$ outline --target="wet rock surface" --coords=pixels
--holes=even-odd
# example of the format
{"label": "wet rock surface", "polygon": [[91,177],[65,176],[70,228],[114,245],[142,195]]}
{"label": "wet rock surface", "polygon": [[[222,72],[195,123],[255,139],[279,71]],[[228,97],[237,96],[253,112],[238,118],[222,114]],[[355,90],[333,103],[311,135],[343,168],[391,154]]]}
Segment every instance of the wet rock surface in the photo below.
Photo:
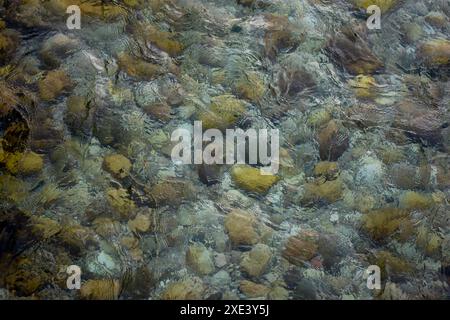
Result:
{"label": "wet rock surface", "polygon": [[[72,1],[32,1],[0,1],[0,297],[17,299],[446,299],[449,290],[450,248],[449,200],[450,190],[450,131],[449,126],[450,76],[449,6],[443,1],[350,0],[346,1],[268,0],[211,1],[207,0]],[[203,130],[217,129],[224,134],[230,129],[279,129],[280,137],[279,171],[274,175],[262,175],[261,164],[181,164],[171,160],[171,133],[180,127],[191,131],[194,121],[203,121]],[[369,291],[362,274],[370,264],[381,267],[382,290]],[[383,16],[381,30],[367,30],[365,9],[372,4],[379,5]],[[81,30],[68,30],[66,24],[68,5],[79,5],[82,16]],[[67,290],[67,266],[76,265],[82,269],[81,290]]]}

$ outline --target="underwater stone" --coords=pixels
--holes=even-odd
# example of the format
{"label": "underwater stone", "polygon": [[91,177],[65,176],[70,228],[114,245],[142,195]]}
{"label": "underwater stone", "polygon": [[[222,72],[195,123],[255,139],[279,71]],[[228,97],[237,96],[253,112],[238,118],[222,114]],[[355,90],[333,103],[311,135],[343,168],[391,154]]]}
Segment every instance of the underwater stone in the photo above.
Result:
{"label": "underwater stone", "polygon": [[61,95],[63,91],[68,90],[72,88],[73,84],[69,76],[62,70],[55,70],[48,72],[46,76],[41,80],[39,80],[38,85],[41,98],[45,101],[53,100]]}
{"label": "underwater stone", "polygon": [[255,244],[259,241],[260,237],[258,230],[258,223],[255,215],[249,212],[243,211],[244,210],[235,209],[228,214],[225,218],[225,228],[231,241],[235,245],[250,245]]}
{"label": "underwater stone", "polygon": [[92,279],[85,282],[81,287],[80,291],[80,295],[81,299],[96,300],[117,300],[120,292],[120,284],[118,280],[105,279],[97,280],[92,280]]}
{"label": "underwater stone", "polygon": [[242,293],[243,292],[248,298],[264,297],[267,295],[270,289],[267,287],[261,284],[246,280],[242,280],[239,287]]}
{"label": "underwater stone", "polygon": [[339,169],[338,164],[337,162],[321,161],[316,164],[314,168],[314,176],[319,177],[324,177],[328,180],[332,180],[336,179],[339,173]]}
{"label": "underwater stone", "polygon": [[417,51],[417,58],[421,61],[428,67],[432,68],[436,67],[436,68],[450,65],[450,41],[446,39],[432,39],[420,45]]}
{"label": "underwater stone", "polygon": [[33,234],[39,238],[39,239],[46,240],[60,232],[62,228],[58,222],[52,219],[45,217],[42,216],[38,217],[33,216],[32,218],[31,216],[31,226]]}
{"label": "underwater stone", "polygon": [[288,16],[272,14],[268,14],[264,16],[268,26],[264,37],[265,51],[266,55],[273,60],[280,52],[290,50],[297,48],[303,39],[302,31],[295,25],[290,22]]}
{"label": "underwater stone", "polygon": [[324,181],[323,178],[319,178],[314,181],[306,183],[304,186],[304,191],[302,196],[300,200],[301,203],[306,205],[315,203],[322,200],[328,203],[333,203],[341,199],[343,194],[345,184],[344,184],[340,178],[330,181]]}
{"label": "underwater stone", "polygon": [[89,229],[80,225],[74,225],[70,226],[64,227],[58,235],[60,240],[69,250],[72,254],[77,255],[81,254],[90,247],[96,247],[98,243],[93,232]]}
{"label": "underwater stone", "polygon": [[103,237],[109,237],[115,235],[117,235],[120,231],[120,223],[109,218],[105,217],[98,217],[100,218],[96,218],[93,222],[93,226],[96,233]]}
{"label": "underwater stone", "polygon": [[214,265],[210,252],[203,244],[199,243],[194,243],[196,244],[190,245],[186,253],[186,264],[192,268],[196,272],[201,275],[206,275],[211,273],[215,270]]}
{"label": "underwater stone", "polygon": [[258,73],[254,72],[249,72],[242,76],[237,82],[235,86],[235,90],[237,95],[242,98],[248,100],[252,102],[258,102],[263,96],[266,90],[264,81]]}
{"label": "underwater stone", "polygon": [[141,232],[141,233],[149,231],[151,226],[151,222],[150,217],[148,214],[138,213],[134,219],[128,221],[128,226],[132,232]]}
{"label": "underwater stone", "polygon": [[41,172],[44,164],[42,155],[36,153],[31,151],[29,151],[22,154],[18,153],[11,155],[7,158],[6,165],[7,168],[12,174],[30,175]]}
{"label": "underwater stone", "polygon": [[59,33],[47,39],[43,44],[39,52],[39,57],[48,67],[53,68],[57,68],[61,65],[61,61],[70,55],[79,46],[79,42],[77,40],[73,39],[62,33]]}
{"label": "underwater stone", "polygon": [[124,156],[120,154],[113,154],[105,157],[103,163],[103,167],[114,176],[117,178],[123,179],[129,175],[132,165],[129,159]]}
{"label": "underwater stone", "polygon": [[394,255],[388,251],[380,251],[375,254],[375,259],[374,264],[380,267],[381,271],[381,275],[382,279],[386,279],[390,276],[399,276],[407,274],[413,271],[412,265],[407,261],[401,258]]}
{"label": "underwater stone", "polygon": [[20,34],[12,29],[5,29],[0,31],[0,66],[9,63],[11,59],[13,54],[19,46],[20,42]]}
{"label": "underwater stone", "polygon": [[348,134],[346,130],[341,123],[334,120],[332,120],[319,132],[318,136],[320,156],[321,160],[330,161],[335,161],[346,151],[349,146],[349,139]]}
{"label": "underwater stone", "polygon": [[169,180],[162,181],[158,183],[149,189],[147,193],[154,206],[158,207],[164,205],[175,206],[179,205],[182,201],[193,198],[195,189],[191,182],[182,180],[174,179],[167,179]]}
{"label": "underwater stone", "polygon": [[231,170],[231,176],[235,184],[239,187],[247,191],[262,194],[267,193],[270,188],[276,183],[277,183],[280,178],[274,175],[262,175],[259,168],[255,168],[248,165],[234,165]]}
{"label": "underwater stone", "polygon": [[363,229],[374,239],[378,241],[387,240],[387,238],[395,234],[398,234],[399,239],[406,239],[412,235],[413,229],[412,221],[410,219],[410,215],[408,210],[397,208],[383,208],[381,209],[374,210],[362,216]]}
{"label": "underwater stone", "polygon": [[365,74],[372,74],[383,67],[383,63],[373,54],[365,42],[359,34],[349,28],[345,28],[334,36],[329,42],[327,50],[337,63],[346,69],[349,73],[354,75]]}
{"label": "underwater stone", "polygon": [[369,6],[374,5],[378,6],[381,10],[382,14],[388,11],[394,7],[400,1],[396,0],[349,0],[357,7],[365,11]]}
{"label": "underwater stone", "polygon": [[282,253],[282,256],[291,263],[298,266],[303,266],[305,262],[313,258],[317,253],[318,249],[318,245],[319,235],[316,231],[310,230],[302,230],[297,235],[289,237],[285,245],[285,247]]}
{"label": "underwater stone", "polygon": [[118,212],[122,218],[128,217],[134,212],[135,208],[135,204],[129,197],[127,190],[122,188],[117,189],[111,188],[107,190],[107,199],[109,203],[114,209],[118,211]]}
{"label": "underwater stone", "polygon": [[354,91],[356,96],[363,99],[374,98],[377,94],[377,84],[375,79],[371,76],[362,75],[358,75],[353,79],[349,80],[349,84],[352,88]]}
{"label": "underwater stone", "polygon": [[231,127],[235,125],[239,119],[243,117],[245,112],[245,106],[244,101],[237,99],[231,95],[223,95],[211,98],[211,104],[209,109],[200,111],[198,118],[202,122],[202,126],[205,130],[207,129],[214,128],[224,130]]}
{"label": "underwater stone", "polygon": [[202,299],[205,288],[201,279],[196,277],[194,278],[189,278],[175,282],[170,283],[164,291],[161,298],[165,300],[197,300]]}
{"label": "underwater stone", "polygon": [[400,197],[399,202],[399,206],[404,209],[421,210],[427,209],[433,206],[434,202],[432,197],[429,195],[423,194],[418,192],[410,191],[405,191]]}
{"label": "underwater stone", "polygon": [[132,55],[125,53],[120,53],[117,58],[120,69],[126,73],[131,77],[135,78],[139,80],[146,80],[148,81],[154,79],[162,74],[162,68],[158,65],[147,62],[141,58],[133,57]]}
{"label": "underwater stone", "polygon": [[143,111],[148,115],[153,118],[162,122],[167,122],[171,120],[172,118],[172,109],[168,104],[164,102],[159,102],[161,103],[156,103],[143,107]]}
{"label": "underwater stone", "polygon": [[26,257],[20,257],[11,264],[10,271],[5,276],[4,281],[6,286],[11,290],[15,290],[19,296],[30,296],[44,286],[44,284],[48,282],[48,275],[43,269],[36,266],[33,260]]}
{"label": "underwater stone", "polygon": [[282,286],[278,286],[278,285],[273,288],[270,291],[268,295],[268,299],[271,300],[288,300],[289,296],[289,292],[284,288]]}
{"label": "underwater stone", "polygon": [[244,271],[250,276],[254,277],[258,277],[262,275],[265,271],[270,262],[272,257],[272,253],[270,247],[264,244],[256,244],[249,252],[245,252],[242,256],[242,259],[240,265],[243,271]]}

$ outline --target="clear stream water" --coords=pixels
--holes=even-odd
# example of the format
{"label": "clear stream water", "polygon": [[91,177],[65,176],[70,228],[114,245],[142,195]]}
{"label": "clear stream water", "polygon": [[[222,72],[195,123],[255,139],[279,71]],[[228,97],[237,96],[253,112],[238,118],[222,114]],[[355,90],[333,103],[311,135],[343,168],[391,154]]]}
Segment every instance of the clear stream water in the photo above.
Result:
{"label": "clear stream water", "polygon": [[[449,294],[450,260],[449,198],[450,2],[444,1],[215,0],[41,1],[5,1],[0,1],[0,298],[5,299],[29,298],[54,299],[447,299]],[[171,133],[178,128],[191,129],[195,120],[202,120],[204,128],[278,129],[280,133],[280,170],[275,176],[261,176],[257,165],[184,165],[171,161]],[[368,30],[365,9],[370,3],[381,7],[381,30]],[[75,2],[81,9],[81,29],[69,30],[66,8]],[[67,268],[73,264],[81,269],[81,290],[69,290]],[[366,269],[376,265],[380,271],[380,288],[368,288]]]}

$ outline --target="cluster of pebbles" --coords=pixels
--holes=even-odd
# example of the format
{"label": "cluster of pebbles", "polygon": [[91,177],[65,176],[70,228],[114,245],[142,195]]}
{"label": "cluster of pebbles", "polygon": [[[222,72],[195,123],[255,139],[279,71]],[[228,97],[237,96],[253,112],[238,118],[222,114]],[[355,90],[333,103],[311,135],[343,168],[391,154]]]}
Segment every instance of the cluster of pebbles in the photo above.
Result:
{"label": "cluster of pebbles", "polygon": [[[352,0],[127,0],[115,1],[77,0],[0,1],[0,299],[443,299],[449,296],[450,262],[450,127],[450,5],[448,1]],[[182,165],[171,161],[171,133],[178,128],[190,129],[196,120],[202,121],[204,128],[280,129],[280,171],[274,176],[261,175],[257,165]],[[378,4],[382,13],[381,30],[368,30],[366,7]],[[78,5],[81,11],[81,30],[66,28],[67,6]],[[67,289],[67,267],[77,265],[82,271],[80,291]],[[381,269],[381,289],[369,289],[365,270],[373,264]]]}

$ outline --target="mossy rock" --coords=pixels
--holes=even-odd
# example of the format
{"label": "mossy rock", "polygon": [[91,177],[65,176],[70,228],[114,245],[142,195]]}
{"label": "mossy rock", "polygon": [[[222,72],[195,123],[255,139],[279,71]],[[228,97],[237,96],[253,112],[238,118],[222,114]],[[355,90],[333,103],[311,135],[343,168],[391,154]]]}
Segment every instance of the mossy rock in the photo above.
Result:
{"label": "mossy rock", "polygon": [[413,234],[414,230],[413,224],[410,218],[410,214],[409,210],[397,208],[383,208],[381,209],[374,210],[362,216],[362,226],[371,238],[377,241],[381,241],[386,240],[390,237],[396,235],[399,240],[406,240]]}
{"label": "mossy rock", "polygon": [[356,78],[350,80],[349,83],[355,93],[356,97],[363,99],[372,99],[376,97],[377,93],[377,85],[376,80],[371,76],[363,75],[359,75],[355,77]]}
{"label": "mossy rock", "polygon": [[349,145],[349,139],[347,130],[343,126],[341,122],[333,120],[331,120],[318,134],[317,138],[319,143],[319,151],[321,160],[330,161],[334,161],[338,160],[341,155],[348,149]]}
{"label": "mossy rock", "polygon": [[417,229],[416,244],[426,255],[435,257],[439,255],[441,247],[443,240],[439,234],[430,229],[425,226],[421,226]]}
{"label": "mossy rock", "polygon": [[264,244],[256,244],[249,252],[245,252],[242,256],[240,264],[241,269],[247,274],[252,277],[259,277],[266,272],[268,266],[272,258],[272,253],[270,247]]}
{"label": "mossy rock", "polygon": [[181,54],[184,49],[183,44],[176,40],[175,41],[176,34],[171,32],[158,30],[158,28],[152,25],[148,24],[149,25],[141,25],[135,28],[135,32],[133,33],[139,32],[141,37],[142,35],[146,41],[152,43],[161,50],[169,54],[171,57],[175,57]]}
{"label": "mossy rock", "polygon": [[121,52],[117,58],[119,67],[123,71],[129,76],[138,80],[152,80],[156,78],[163,73],[162,67],[156,64],[151,63],[127,53]]}
{"label": "mossy rock", "polygon": [[33,234],[39,238],[39,239],[46,240],[54,236],[59,233],[62,229],[62,228],[58,222],[52,219],[45,217],[42,216],[38,217],[33,217],[35,216],[31,217],[31,226]]}
{"label": "mossy rock", "polygon": [[270,288],[264,285],[260,284],[247,280],[242,280],[240,283],[239,288],[241,292],[245,294],[248,298],[257,298],[266,297],[270,290]]}
{"label": "mossy rock", "polygon": [[103,164],[104,169],[113,175],[114,177],[122,179],[128,176],[130,172],[132,165],[129,159],[124,156],[120,154],[111,154],[104,157]]}
{"label": "mossy rock", "polygon": [[97,234],[103,237],[108,237],[116,235],[118,235],[120,231],[120,223],[110,218],[104,217],[99,217],[94,220],[92,224],[94,229]]}
{"label": "mossy rock", "polygon": [[428,67],[436,68],[450,65],[450,41],[446,39],[433,39],[425,42],[419,46],[417,53],[418,59],[424,63]]}
{"label": "mossy rock", "polygon": [[38,82],[39,91],[41,99],[45,101],[50,101],[55,99],[60,96],[63,92],[72,88],[73,84],[69,76],[62,70],[54,70],[49,72],[48,72],[46,76]]}
{"label": "mossy rock", "polygon": [[249,72],[240,77],[235,85],[235,89],[237,96],[250,101],[251,102],[255,103],[260,101],[264,95],[266,88],[264,81],[258,73],[254,72]]}
{"label": "mossy rock", "polygon": [[374,5],[378,6],[381,10],[382,14],[388,11],[393,8],[396,4],[400,2],[401,1],[395,0],[350,0],[357,8],[361,9],[366,10],[369,6]]}
{"label": "mossy rock", "polygon": [[174,282],[171,282],[166,288],[162,294],[161,298],[164,300],[198,300],[202,299],[204,294],[205,288],[201,279],[197,278],[188,278]]}
{"label": "mossy rock", "polygon": [[189,246],[186,252],[186,264],[192,268],[197,274],[204,275],[211,274],[215,269],[213,261],[211,257],[211,253],[208,250],[202,243],[196,243]]}
{"label": "mossy rock", "polygon": [[5,29],[0,31],[0,66],[9,63],[12,56],[18,47],[20,43],[20,37],[18,33],[17,32],[10,29]]}
{"label": "mossy rock", "polygon": [[14,203],[19,202],[25,198],[28,194],[29,187],[26,183],[19,179],[13,176],[6,174],[2,174],[0,177],[0,198],[8,200]]}
{"label": "mossy rock", "polygon": [[162,181],[153,186],[147,191],[147,195],[148,195],[154,207],[157,207],[166,205],[173,206],[177,206],[186,200],[195,198],[195,189],[193,185],[188,181],[181,180],[177,179],[167,179],[169,180]]}
{"label": "mossy rock", "polygon": [[122,218],[126,218],[130,216],[134,211],[136,207],[134,201],[129,198],[129,195],[126,189],[120,188],[118,189],[112,188],[107,190],[107,199],[109,204],[119,213]]}
{"label": "mossy rock", "polygon": [[212,97],[210,108],[207,110],[202,110],[197,118],[202,122],[202,126],[204,130],[213,128],[216,129],[224,130],[233,126],[237,123],[237,121],[243,117],[246,110],[244,101],[237,99],[231,95],[224,95],[220,96]]}
{"label": "mossy rock", "polygon": [[317,177],[324,177],[328,180],[333,180],[337,178],[339,171],[338,163],[336,162],[322,161],[316,164],[314,168],[314,175]]}
{"label": "mossy rock", "polygon": [[151,216],[150,214],[138,213],[134,219],[128,221],[128,226],[131,231],[137,233],[144,233],[150,231],[152,227],[153,222],[152,224]]}
{"label": "mossy rock", "polygon": [[256,216],[253,213],[237,209],[235,209],[226,215],[224,225],[229,237],[232,244],[236,246],[241,245],[252,245],[257,243],[265,236],[264,233],[270,230],[264,230],[263,225],[258,221]]}
{"label": "mossy rock", "polygon": [[304,191],[300,201],[304,205],[317,203],[319,201],[324,201],[327,203],[333,203],[338,201],[342,198],[345,185],[340,178],[333,180],[329,181],[325,181],[324,178],[319,178],[314,181],[304,184]]}
{"label": "mossy rock", "polygon": [[26,175],[30,175],[38,173],[43,169],[44,164],[42,155],[30,151],[23,153],[16,153],[7,155],[6,162],[5,164],[7,169],[14,174]]}
{"label": "mossy rock", "polygon": [[91,279],[82,284],[80,291],[80,295],[81,299],[92,300],[117,300],[119,296],[120,292],[120,282],[117,280],[108,279],[94,280]]}
{"label": "mossy rock", "polygon": [[382,61],[372,53],[366,42],[362,39],[362,35],[358,34],[355,30],[345,27],[343,30],[330,39],[327,50],[336,63],[343,67],[352,75],[369,75],[374,73],[383,67]]}
{"label": "mossy rock", "polygon": [[289,237],[285,245],[285,247],[282,253],[282,256],[291,263],[297,266],[302,266],[308,261],[317,255],[318,250],[319,246],[319,235],[316,231],[312,230],[302,230],[299,234]]}
{"label": "mossy rock", "polygon": [[392,276],[399,277],[407,275],[414,271],[413,265],[407,261],[401,258],[394,255],[388,251],[380,251],[375,254],[374,262],[372,261],[374,265],[380,266],[382,280]]}
{"label": "mossy rock", "polygon": [[10,290],[15,291],[17,295],[22,296],[29,296],[41,289],[50,280],[48,275],[43,269],[36,265],[34,261],[26,257],[20,257],[18,260],[14,261],[4,279],[6,287]]}
{"label": "mossy rock", "polygon": [[59,240],[67,247],[72,254],[76,255],[80,255],[84,252],[90,247],[94,247],[95,248],[98,244],[94,232],[87,228],[77,224],[75,224],[64,227],[58,235]]}
{"label": "mossy rock", "polygon": [[425,210],[433,206],[434,202],[432,196],[412,191],[406,191],[406,192],[402,194],[399,200],[399,205],[401,208],[413,210]]}
{"label": "mossy rock", "polygon": [[231,170],[231,176],[234,182],[238,187],[243,189],[247,191],[259,194],[263,194],[267,193],[272,186],[278,182],[280,178],[275,175],[265,175],[261,174],[261,170],[258,168],[252,167],[248,165],[234,165]]}

